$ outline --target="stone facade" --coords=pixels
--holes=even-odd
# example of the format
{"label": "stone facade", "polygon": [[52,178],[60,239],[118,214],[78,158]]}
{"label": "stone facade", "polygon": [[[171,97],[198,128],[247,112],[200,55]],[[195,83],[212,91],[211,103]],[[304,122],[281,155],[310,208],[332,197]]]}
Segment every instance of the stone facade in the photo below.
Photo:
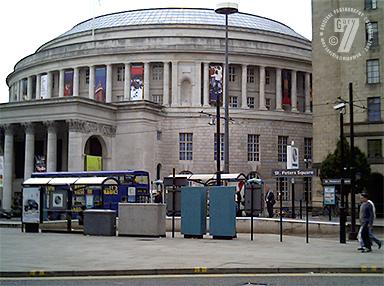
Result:
{"label": "stone facade", "polygon": [[[178,172],[187,170],[196,173],[214,173],[216,169],[214,157],[214,135],[217,127],[209,125],[211,115],[215,115],[215,108],[209,104],[209,64],[223,64],[224,58],[224,26],[209,24],[202,19],[201,23],[173,23],[133,25],[125,25],[95,29],[93,36],[90,29],[76,32],[77,26],[63,35],[45,44],[35,53],[19,61],[7,79],[9,87],[9,103],[0,105],[0,118],[4,135],[4,152],[7,171],[4,178],[3,207],[10,208],[11,193],[19,191],[21,181],[29,176],[33,167],[32,155],[43,154],[51,170],[74,171],[84,170],[84,155],[89,153],[89,141],[94,137],[100,144],[104,170],[131,169],[143,169],[149,171],[152,179],[170,174],[175,167]],[[282,32],[243,27],[230,23],[229,36],[230,65],[229,100],[230,109],[230,172],[244,172],[257,171],[268,183],[275,184],[271,174],[272,169],[285,167],[285,162],[278,162],[278,136],[287,136],[288,144],[293,140],[300,149],[301,164],[304,158],[304,138],[312,138],[311,85],[311,43],[280,23],[262,18],[265,24],[279,27]],[[143,82],[143,97],[139,100],[132,100],[130,93],[131,68],[137,64],[144,66]],[[192,160],[180,160],[180,133],[192,133]],[[105,70],[105,101],[100,102],[95,96],[96,77],[99,67]],[[258,158],[251,161],[248,157],[248,135],[258,135]],[[73,76],[73,89],[70,96],[66,96],[65,75],[69,70]],[[47,92],[41,97],[43,87],[41,77],[46,79]],[[282,97],[289,92],[292,104],[285,103]],[[195,13],[195,9],[175,9],[181,13]],[[252,17],[261,20],[257,16],[240,13],[238,17]],[[15,156],[15,149],[24,156]],[[20,176],[19,168],[25,170]],[[103,22],[103,16],[96,21]],[[203,11],[215,15],[213,11]]]}

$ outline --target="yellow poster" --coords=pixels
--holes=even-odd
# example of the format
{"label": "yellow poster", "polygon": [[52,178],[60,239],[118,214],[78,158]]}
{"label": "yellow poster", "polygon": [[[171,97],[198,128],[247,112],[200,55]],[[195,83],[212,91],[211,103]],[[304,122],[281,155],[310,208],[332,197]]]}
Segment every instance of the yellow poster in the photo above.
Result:
{"label": "yellow poster", "polygon": [[102,169],[102,157],[98,156],[86,155],[86,171],[101,171]]}

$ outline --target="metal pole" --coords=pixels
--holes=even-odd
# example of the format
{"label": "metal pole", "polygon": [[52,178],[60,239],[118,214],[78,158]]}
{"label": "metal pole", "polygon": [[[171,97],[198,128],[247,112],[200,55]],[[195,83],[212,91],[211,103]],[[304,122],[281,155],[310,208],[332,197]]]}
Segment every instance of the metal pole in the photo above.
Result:
{"label": "metal pole", "polygon": [[283,238],[283,226],[282,211],[283,207],[282,200],[282,192],[281,189],[279,194],[280,198],[280,242],[284,241],[282,240]]}
{"label": "metal pole", "polygon": [[174,238],[175,230],[175,194],[176,190],[175,185],[175,168],[173,168],[173,178],[172,195],[172,238]]}
{"label": "metal pole", "polygon": [[346,232],[345,219],[344,198],[344,164],[345,166],[344,157],[344,146],[343,141],[344,143],[343,137],[344,139],[343,124],[343,113],[344,109],[340,110],[340,134],[341,152],[340,150],[341,156],[341,174],[340,195],[341,199],[340,204],[340,243],[346,243]]}
{"label": "metal pole", "polygon": [[253,200],[253,192],[254,190],[252,182],[251,185],[251,239],[253,242],[253,213],[254,209]]}
{"label": "metal pole", "polygon": [[291,181],[292,185],[292,193],[291,191],[292,195],[292,216],[290,217],[295,218],[295,186],[294,179],[293,177]]}
{"label": "metal pole", "polygon": [[[309,216],[308,209],[309,191],[308,177],[305,177],[305,201],[306,207],[305,205],[306,211],[306,243],[309,243]],[[306,168],[307,170],[308,168],[308,161],[305,162]]]}
{"label": "metal pole", "polygon": [[301,220],[302,218],[302,200],[299,200],[299,214]]}
{"label": "metal pole", "polygon": [[351,229],[349,235],[349,239],[354,240],[358,239],[357,238],[356,228],[356,224],[355,193],[355,170],[354,161],[355,157],[354,142],[354,128],[353,105],[353,84],[349,82],[349,100],[350,122],[350,169],[351,191]]}
{"label": "metal pole", "polygon": [[224,173],[229,173],[229,92],[228,94],[229,86],[229,73],[228,52],[228,14],[225,14],[225,30],[226,28],[225,37],[225,73],[224,71],[225,79],[225,83],[224,94],[225,102],[224,106],[225,110],[225,120],[224,125],[225,129],[224,136]]}

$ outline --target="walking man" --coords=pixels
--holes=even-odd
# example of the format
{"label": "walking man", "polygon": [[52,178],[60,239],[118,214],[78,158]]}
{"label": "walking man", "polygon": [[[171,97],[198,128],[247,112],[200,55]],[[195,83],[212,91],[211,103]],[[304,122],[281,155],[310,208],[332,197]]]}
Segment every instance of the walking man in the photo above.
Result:
{"label": "walking man", "polygon": [[[381,240],[376,237],[373,233],[373,224],[368,230],[369,238],[374,242],[377,244],[379,250],[381,248],[382,244]],[[368,204],[369,202],[372,206],[373,212],[373,219],[376,219],[376,211],[374,203],[370,200],[368,198]],[[361,236],[361,235],[359,232],[358,238],[360,245],[360,246],[359,250],[363,250],[364,245]]]}
{"label": "walking man", "polygon": [[273,217],[273,207],[276,201],[275,202],[275,197],[273,192],[269,186],[267,184],[266,187],[267,192],[265,197],[265,201],[267,206],[268,215],[270,219],[271,218]]}
{"label": "walking man", "polygon": [[362,242],[364,246],[358,249],[362,252],[371,252],[371,240],[369,236],[369,228],[371,228],[373,223],[374,217],[373,209],[372,205],[368,201],[368,194],[362,192],[361,197],[361,204],[359,217],[361,226],[360,227],[358,236],[361,237]]}

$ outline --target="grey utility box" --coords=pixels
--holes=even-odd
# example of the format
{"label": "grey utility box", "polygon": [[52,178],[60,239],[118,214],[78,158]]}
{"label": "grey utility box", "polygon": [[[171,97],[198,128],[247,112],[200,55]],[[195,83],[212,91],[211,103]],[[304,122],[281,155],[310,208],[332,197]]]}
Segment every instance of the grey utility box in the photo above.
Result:
{"label": "grey utility box", "polygon": [[118,234],[120,236],[141,236],[166,237],[166,204],[150,203],[119,203],[119,211]]}
{"label": "grey utility box", "polygon": [[89,210],[84,210],[84,235],[94,235],[115,236],[116,234],[116,211],[112,210],[96,209]]}

